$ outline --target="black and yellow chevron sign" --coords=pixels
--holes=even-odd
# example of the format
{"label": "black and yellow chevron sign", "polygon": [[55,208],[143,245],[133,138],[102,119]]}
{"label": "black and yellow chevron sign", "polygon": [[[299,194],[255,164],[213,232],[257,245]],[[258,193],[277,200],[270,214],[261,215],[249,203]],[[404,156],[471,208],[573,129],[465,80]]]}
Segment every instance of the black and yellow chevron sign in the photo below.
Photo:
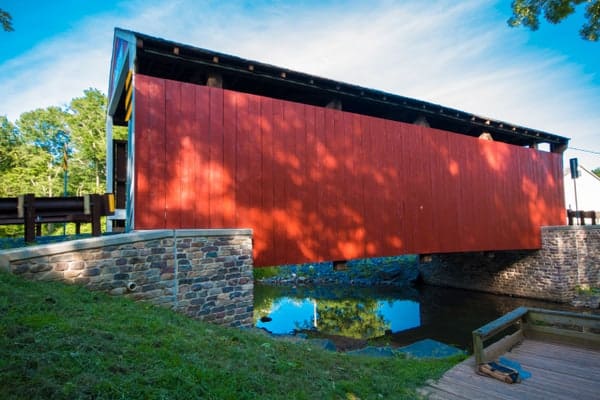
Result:
{"label": "black and yellow chevron sign", "polygon": [[132,70],[130,69],[127,74],[127,76],[125,82],[125,90],[126,94],[125,101],[125,111],[126,109],[125,118],[126,123],[130,119],[132,111],[132,91],[133,87],[132,82]]}

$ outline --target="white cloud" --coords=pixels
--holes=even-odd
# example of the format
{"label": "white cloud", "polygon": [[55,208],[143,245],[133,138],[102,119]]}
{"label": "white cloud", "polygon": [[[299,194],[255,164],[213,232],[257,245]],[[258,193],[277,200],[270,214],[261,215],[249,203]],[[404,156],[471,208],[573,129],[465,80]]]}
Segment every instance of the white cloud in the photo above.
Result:
{"label": "white cloud", "polygon": [[[64,104],[90,86],[106,91],[113,27],[118,26],[173,40],[282,66],[301,71],[442,104],[451,107],[571,137],[573,146],[598,149],[600,118],[595,108],[600,102],[600,89],[582,74],[581,68],[568,62],[561,54],[528,47],[523,31],[508,30],[502,17],[493,14],[492,2],[470,1],[454,2],[441,0],[432,2],[404,1],[357,2],[350,5],[340,2],[300,6],[282,2],[274,6],[260,2],[252,6],[239,3],[182,0],[176,1],[139,2],[121,9],[118,14],[89,18],[79,27],[61,37],[52,39],[17,59],[0,66],[0,112],[15,120],[21,112],[50,105]],[[590,156],[586,164],[600,165],[599,156]]]}

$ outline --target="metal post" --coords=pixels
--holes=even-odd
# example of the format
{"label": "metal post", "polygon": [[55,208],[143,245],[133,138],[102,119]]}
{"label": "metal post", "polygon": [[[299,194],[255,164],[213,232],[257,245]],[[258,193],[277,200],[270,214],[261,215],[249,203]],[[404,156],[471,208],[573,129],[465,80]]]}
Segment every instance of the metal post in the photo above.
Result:
{"label": "metal post", "polygon": [[576,180],[579,176],[578,165],[578,159],[576,158],[572,158],[569,160],[571,176],[573,180],[574,187],[575,201],[575,211],[577,212],[579,211],[578,204],[577,193]]}
{"label": "metal post", "polygon": [[573,181],[574,186],[575,204],[575,210],[577,213],[579,209],[578,206],[577,188],[576,183],[576,178],[574,178]]}

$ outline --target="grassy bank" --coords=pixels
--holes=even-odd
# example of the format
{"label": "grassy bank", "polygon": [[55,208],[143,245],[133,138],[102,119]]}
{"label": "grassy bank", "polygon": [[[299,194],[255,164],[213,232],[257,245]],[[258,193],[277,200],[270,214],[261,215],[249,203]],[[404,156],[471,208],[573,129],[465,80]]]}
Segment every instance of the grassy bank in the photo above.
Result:
{"label": "grassy bank", "polygon": [[458,360],[417,361],[398,358],[388,359],[373,359],[328,352],[303,344],[296,344],[272,339],[260,333],[216,326],[189,319],[168,310],[88,291],[83,288],[56,283],[29,282],[0,271],[0,399],[42,398],[65,399],[88,398],[103,399],[326,399],[391,399],[416,398],[415,389],[428,379],[437,377]]}

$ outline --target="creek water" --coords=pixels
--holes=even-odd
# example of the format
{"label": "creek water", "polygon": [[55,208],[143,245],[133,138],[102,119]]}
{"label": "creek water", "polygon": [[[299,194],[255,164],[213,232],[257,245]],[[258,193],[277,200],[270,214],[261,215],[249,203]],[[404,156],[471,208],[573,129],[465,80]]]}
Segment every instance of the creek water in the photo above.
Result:
{"label": "creek water", "polygon": [[256,283],[254,288],[255,304],[254,318],[256,326],[275,334],[291,334],[310,331],[311,335],[329,337],[334,336],[363,341],[367,339],[395,347],[404,346],[426,338],[430,338],[472,352],[471,331],[520,306],[575,311],[571,306],[551,302],[430,286],[400,287],[307,286],[270,286]]}

